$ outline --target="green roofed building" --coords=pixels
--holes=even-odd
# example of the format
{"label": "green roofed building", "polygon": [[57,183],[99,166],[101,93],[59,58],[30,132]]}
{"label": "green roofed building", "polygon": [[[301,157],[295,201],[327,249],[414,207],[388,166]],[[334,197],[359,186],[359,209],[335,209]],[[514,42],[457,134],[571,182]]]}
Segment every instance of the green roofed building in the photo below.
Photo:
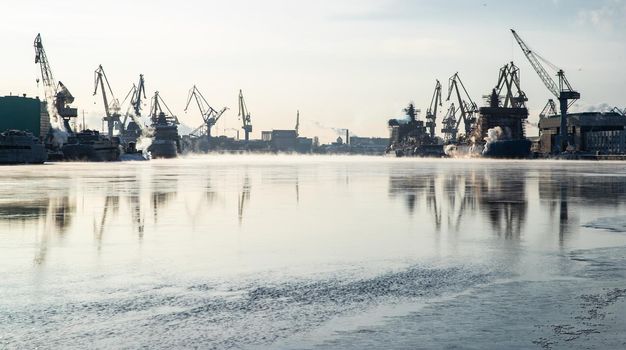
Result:
{"label": "green roofed building", "polygon": [[0,132],[12,129],[31,132],[34,136],[44,137],[48,131],[50,126],[49,121],[48,114],[45,107],[45,103],[38,98],[32,98],[24,96],[5,96],[0,98]]}

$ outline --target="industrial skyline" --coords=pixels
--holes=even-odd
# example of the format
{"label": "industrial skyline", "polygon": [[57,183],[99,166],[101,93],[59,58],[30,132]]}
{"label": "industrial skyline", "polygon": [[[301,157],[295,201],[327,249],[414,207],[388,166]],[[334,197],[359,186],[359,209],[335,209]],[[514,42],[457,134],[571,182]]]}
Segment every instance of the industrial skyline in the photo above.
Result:
{"label": "industrial skyline", "polygon": [[[301,111],[301,133],[327,141],[337,136],[331,128],[348,128],[356,135],[387,136],[386,119],[399,116],[407,102],[414,101],[424,117],[436,78],[445,83],[456,71],[462,76],[469,92],[479,105],[493,86],[500,66],[512,60],[521,68],[521,84],[529,98],[530,122],[536,122],[540,111],[551,96],[517,47],[508,28],[515,28],[531,46],[545,58],[567,72],[570,82],[582,95],[573,110],[618,106],[626,108],[626,72],[620,69],[626,58],[626,1],[532,1],[523,3],[482,1],[449,1],[443,4],[433,1],[324,1],[309,3],[276,0],[259,3],[248,1],[219,2],[109,1],[104,7],[73,0],[64,0],[53,3],[30,0],[11,4],[11,9],[0,14],[0,30],[6,49],[4,69],[0,69],[0,95],[16,94],[43,95],[42,87],[37,85],[38,68],[34,63],[33,40],[37,33],[42,33],[57,78],[68,86],[76,98],[75,106],[86,113],[91,123],[97,123],[104,114],[100,99],[93,95],[93,71],[101,64],[105,67],[116,96],[121,99],[140,73],[145,75],[148,93],[160,92],[182,123],[194,128],[203,122],[198,112],[183,112],[190,86],[198,85],[211,105],[230,107],[218,124],[217,132],[240,125],[237,115],[238,91],[243,88],[255,127],[252,138],[260,138],[262,130],[293,128],[297,110]],[[437,119],[439,125],[443,117],[441,111]]]}

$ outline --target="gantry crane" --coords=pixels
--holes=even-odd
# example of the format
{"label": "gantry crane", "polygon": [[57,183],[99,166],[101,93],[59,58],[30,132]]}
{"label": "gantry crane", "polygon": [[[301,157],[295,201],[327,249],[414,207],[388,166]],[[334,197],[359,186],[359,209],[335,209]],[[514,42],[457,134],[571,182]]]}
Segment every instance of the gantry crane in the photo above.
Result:
{"label": "gantry crane", "polygon": [[425,126],[428,128],[431,139],[435,139],[435,132],[437,112],[439,106],[442,106],[441,95],[441,90],[442,88],[439,80],[436,80],[436,83],[432,98],[431,99],[430,107],[427,109],[426,116],[426,122]]}
{"label": "gantry crane", "polygon": [[[458,127],[461,121],[464,121],[465,130],[465,134],[469,135],[476,121],[474,114],[478,111],[477,105],[473,102],[459,76],[457,71],[449,80],[448,93],[446,101],[450,100],[453,91],[455,91],[458,103],[457,107],[461,114],[459,120],[458,118],[456,128],[458,131]],[[460,90],[462,89],[464,96],[467,100],[464,100]]]}
{"label": "gantry crane", "polygon": [[200,111],[204,124],[194,130],[193,134],[202,129],[206,129],[205,134],[208,138],[211,138],[211,129],[217,122],[223,114],[229,107],[225,107],[219,112],[212,108],[204,97],[195,85],[190,89],[188,96],[187,103],[184,111],[186,112],[193,98],[194,98]]}
{"label": "gantry crane", "polygon": [[[496,96],[500,96],[503,88],[506,92],[501,106],[505,108],[525,108],[525,103],[529,100],[521,89],[519,69],[512,61],[500,69],[498,82],[496,87],[494,90]],[[494,106],[491,102],[492,107],[497,107],[498,105]]]}
{"label": "gantry crane", "polygon": [[442,121],[444,127],[440,130],[444,135],[445,141],[450,142],[455,142],[457,138],[458,128],[458,122],[456,118],[456,108],[454,104],[455,103],[451,103],[449,108],[447,112]]}
{"label": "gantry crane", "polygon": [[244,98],[242,92],[242,90],[240,90],[239,95],[239,112],[238,116],[242,119],[243,126],[242,127],[245,133],[245,141],[249,141],[249,135],[252,131],[251,116],[247,109]]}
{"label": "gantry crane", "polygon": [[72,132],[69,119],[77,117],[77,109],[69,106],[74,100],[73,96],[61,81],[58,82],[58,86],[54,79],[53,74],[42,43],[41,35],[37,34],[34,42],[35,54],[35,63],[40,65],[41,77],[45,93],[47,103],[52,106],[53,118],[58,121],[59,116],[63,121],[59,126],[64,128],[66,132]]}
{"label": "gantry crane", "polygon": [[540,119],[546,118],[547,117],[554,116],[558,115],[558,113],[556,105],[553,99],[549,99],[548,101],[542,110],[539,114]]}
{"label": "gantry crane", "polygon": [[544,84],[548,89],[559,101],[559,107],[561,115],[560,126],[560,134],[559,151],[565,151],[568,143],[568,132],[567,113],[568,109],[574,102],[580,98],[580,93],[573,90],[562,69],[558,69],[557,75],[558,77],[558,85],[547,72],[539,60],[543,61],[551,66],[555,67],[530,49],[524,41],[519,36],[515,30],[511,29],[513,35],[529,62],[541,79]]}
{"label": "gantry crane", "polygon": [[[119,101],[114,95],[107,77],[101,64],[94,72],[94,96],[96,95],[99,87],[101,91],[106,115],[103,120],[107,122],[108,132],[109,138],[113,137],[113,132],[115,127],[118,126],[118,130],[121,122],[120,117],[120,106]],[[107,90],[110,95],[107,97]]]}
{"label": "gantry crane", "polygon": [[[122,122],[118,124],[120,133],[130,139],[133,140],[146,132],[145,128],[140,119],[142,106],[142,97],[146,98],[145,92],[144,77],[140,73],[138,85],[133,84],[123,101],[122,105],[130,98],[130,103]],[[128,118],[131,117],[131,121],[127,124]]]}
{"label": "gantry crane", "polygon": [[157,90],[151,100],[150,115],[151,122],[153,127],[159,125],[178,125],[179,123],[178,118],[173,114],[160,95]]}

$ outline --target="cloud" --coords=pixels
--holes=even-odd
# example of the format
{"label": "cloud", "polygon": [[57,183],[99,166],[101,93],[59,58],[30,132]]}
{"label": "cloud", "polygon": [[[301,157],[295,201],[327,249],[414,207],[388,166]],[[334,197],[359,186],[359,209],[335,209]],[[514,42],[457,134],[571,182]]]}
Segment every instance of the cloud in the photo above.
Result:
{"label": "cloud", "polygon": [[579,10],[578,15],[578,23],[584,26],[589,25],[600,31],[607,32],[626,30],[626,0],[605,0],[600,6],[592,9],[587,9]]}

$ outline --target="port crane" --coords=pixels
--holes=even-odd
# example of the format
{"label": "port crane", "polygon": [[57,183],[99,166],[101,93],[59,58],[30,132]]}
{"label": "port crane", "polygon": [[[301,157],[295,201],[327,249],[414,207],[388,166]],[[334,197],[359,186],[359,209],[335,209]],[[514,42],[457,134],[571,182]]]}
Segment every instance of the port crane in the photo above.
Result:
{"label": "port crane", "polygon": [[[453,76],[449,78],[448,93],[446,101],[449,101],[454,90],[458,103],[457,109],[460,111],[460,117],[457,121],[456,129],[458,130],[458,126],[462,120],[464,122],[465,130],[465,134],[469,135],[476,121],[474,114],[478,111],[477,105],[473,102],[459,76],[457,71]],[[468,100],[464,100],[460,90],[463,90],[463,95]]]}
{"label": "port crane", "polygon": [[249,141],[249,135],[252,131],[251,116],[247,109],[243,95],[242,90],[240,90],[239,95],[239,112],[238,117],[242,119],[243,124],[242,128],[245,133],[245,141]]}
{"label": "port crane", "polygon": [[540,119],[546,118],[547,117],[554,116],[558,115],[558,113],[556,105],[553,99],[549,99],[548,101],[542,110],[539,114]]}
{"label": "port crane", "polygon": [[456,112],[457,110],[454,104],[455,103],[451,103],[449,108],[447,112],[442,121],[444,127],[441,130],[442,133],[444,133],[444,137],[446,141],[456,141],[458,130],[458,122],[456,118]]}
{"label": "port crane", "polygon": [[178,118],[173,114],[160,95],[157,90],[151,100],[150,114],[150,118],[153,126],[160,124],[173,124],[178,125],[179,123]]}
{"label": "port crane", "polygon": [[541,63],[540,60],[555,68],[556,67],[531,50],[527,45],[520,37],[515,30],[511,29],[513,35],[526,57],[544,84],[548,89],[559,101],[559,108],[561,116],[560,125],[560,139],[558,143],[560,152],[565,151],[568,143],[567,140],[568,136],[567,127],[567,113],[568,109],[576,100],[580,99],[580,93],[573,89],[567,79],[563,70],[559,68],[557,73],[558,79],[558,85],[551,77]]}
{"label": "port crane", "polygon": [[211,138],[211,129],[217,122],[228,108],[229,107],[225,107],[219,112],[212,108],[204,97],[195,85],[190,89],[188,96],[187,103],[184,111],[186,112],[193,98],[194,98],[200,111],[204,124],[195,129],[191,134],[194,135],[203,129],[205,129],[204,134],[209,138]]}
{"label": "port crane", "polygon": [[428,120],[424,125],[428,128],[431,139],[435,139],[435,129],[436,125],[435,121],[437,115],[438,107],[442,106],[441,95],[441,91],[442,87],[438,79],[436,83],[432,98],[431,99],[430,107],[427,110],[425,119]]}
{"label": "port crane", "polygon": [[74,97],[60,80],[57,84],[53,76],[52,70],[42,43],[41,35],[39,33],[34,40],[35,55],[35,63],[40,65],[41,78],[45,92],[46,102],[52,106],[53,117],[57,122],[59,117],[63,120],[61,125],[66,132],[73,132],[70,123],[71,118],[76,118],[78,114],[76,108],[72,108],[68,105],[74,102]]}
{"label": "port crane", "polygon": [[[136,133],[143,134],[146,129],[140,119],[142,106],[142,96],[146,99],[144,80],[143,74],[140,73],[138,85],[133,84],[123,101],[122,104],[130,98],[130,104],[125,114],[122,122],[118,125],[121,134],[126,134],[131,130]],[[129,117],[131,118],[131,122],[127,123]]]}
{"label": "port crane", "polygon": [[[495,96],[501,96],[502,90],[506,91],[502,105],[505,108],[525,108],[525,103],[529,100],[521,88],[519,69],[512,61],[500,69],[498,82],[495,91]],[[497,107],[499,103],[494,106],[494,102],[489,104],[493,107]],[[514,94],[515,90],[517,94]]]}
{"label": "port crane", "polygon": [[[119,124],[121,123],[120,116],[120,105],[119,100],[115,98],[109,82],[102,66],[101,64],[94,72],[94,86],[95,84],[93,95],[97,94],[99,87],[101,92],[106,116],[102,119],[107,122],[108,132],[109,138],[113,137],[113,131],[117,124],[119,130]],[[109,94],[107,97],[107,90]]]}

